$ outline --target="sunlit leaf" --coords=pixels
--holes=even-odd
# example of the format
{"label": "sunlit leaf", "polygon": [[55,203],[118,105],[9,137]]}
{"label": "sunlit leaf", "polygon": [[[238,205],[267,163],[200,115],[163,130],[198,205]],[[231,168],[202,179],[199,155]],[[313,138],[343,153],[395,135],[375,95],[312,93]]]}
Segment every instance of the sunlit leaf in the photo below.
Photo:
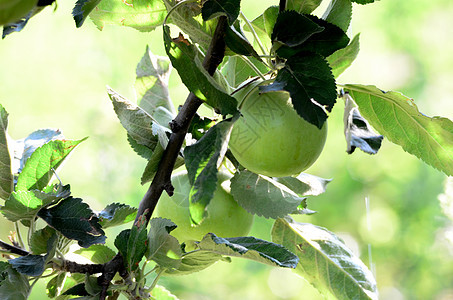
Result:
{"label": "sunlit leaf", "polygon": [[182,251],[179,243],[177,239],[169,234],[176,226],[170,219],[154,218],[150,220],[150,230],[148,236],[148,241],[149,245],[145,254],[147,259],[155,261],[159,266],[168,269],[178,269],[181,264],[181,259]]}
{"label": "sunlit leaf", "polygon": [[301,173],[296,177],[282,177],[274,178],[274,180],[286,186],[298,195],[301,196],[316,196],[325,192],[327,185],[331,180],[326,179],[322,178],[309,174],[305,173]]}
{"label": "sunlit leaf", "polygon": [[74,150],[76,146],[87,138],[75,141],[67,140],[53,140],[47,143],[33,152],[19,176],[16,185],[16,191],[26,191],[35,189],[40,190],[44,189],[48,184],[53,176],[55,171],[69,154]]}
{"label": "sunlit leaf", "polygon": [[277,219],[272,230],[272,240],[282,245],[292,252],[296,254],[300,260],[295,271],[318,289],[321,293],[327,297],[333,296],[337,299],[378,299],[376,282],[372,274],[359,258],[355,256],[335,234],[321,227],[305,223],[297,223],[289,219]]}
{"label": "sunlit leaf", "polygon": [[222,259],[222,255],[211,251],[195,250],[182,254],[181,263],[177,269],[173,269],[165,270],[165,275],[173,275],[177,276],[190,274],[201,271],[207,268],[218,261]]}
{"label": "sunlit leaf", "polygon": [[0,105],[0,198],[6,200],[9,196],[13,190],[13,178],[11,166],[11,158],[8,146],[8,136],[7,132],[8,122],[8,114],[4,107]]}
{"label": "sunlit leaf", "polygon": [[[134,87],[136,92],[139,106],[150,115],[153,116],[157,108],[161,106],[167,109],[170,113],[175,114],[175,111],[168,92],[168,82],[172,67],[168,58],[154,55],[147,45],[145,53],[136,68],[136,79]],[[159,122],[161,125],[166,126],[167,124]]]}
{"label": "sunlit leaf", "polygon": [[338,78],[353,62],[356,58],[359,52],[360,48],[359,40],[360,34],[357,34],[350,43],[344,48],[338,50],[331,55],[327,57],[327,61],[332,69],[332,72],[335,78]]}
{"label": "sunlit leaf", "polygon": [[125,204],[119,203],[111,203],[104,208],[98,215],[100,224],[104,228],[116,226],[124,224],[134,220],[136,215],[137,209]]}
{"label": "sunlit leaf", "polygon": [[153,299],[166,300],[177,300],[179,299],[164,287],[157,284],[151,292],[151,296],[155,298]]}
{"label": "sunlit leaf", "polygon": [[192,40],[206,50],[208,49],[210,43],[217,24],[217,19],[212,19],[208,21],[203,21],[201,13],[201,8],[198,2],[192,2],[188,1],[184,5],[180,5],[175,9],[172,8],[179,3],[179,0],[163,0],[168,11],[172,10],[169,20],[171,23],[176,25],[185,33],[190,36]]}
{"label": "sunlit leaf", "polygon": [[11,221],[26,220],[30,220],[36,217],[36,215],[40,209],[56,202],[70,195],[66,191],[61,193],[57,192],[53,193],[48,193],[37,190],[25,191],[20,191],[13,192],[10,196],[6,201],[4,206],[0,209],[6,218]]}
{"label": "sunlit leaf", "polygon": [[301,197],[284,185],[273,180],[273,179],[244,170],[235,174],[231,181],[231,193],[236,201],[245,209],[250,213],[269,218],[273,218],[282,217],[293,212],[299,205],[304,198]]}
{"label": "sunlit leaf", "polygon": [[212,233],[208,233],[197,245],[199,249],[212,251],[218,254],[249,259],[265,264],[273,266],[292,268],[295,268],[299,260],[295,255],[280,245],[253,237],[246,237],[224,238],[218,237]]}
{"label": "sunlit leaf", "polygon": [[[272,45],[271,41],[271,37],[275,23],[276,23],[279,11],[278,6],[271,6],[266,9],[263,13],[254,19],[251,23],[255,32],[260,40],[262,45],[266,50],[268,53]],[[244,30],[251,31],[251,29],[246,26]]]}
{"label": "sunlit leaf", "polygon": [[82,248],[75,251],[74,252],[74,253],[82,256],[88,259],[94,263],[97,264],[103,264],[108,262],[114,258],[116,254],[112,249],[105,245],[98,244],[94,244],[87,248]]}
{"label": "sunlit leaf", "polygon": [[421,159],[428,164],[450,176],[453,176],[453,122],[447,118],[439,117],[429,117],[421,113],[418,109],[413,100],[399,93],[390,91],[385,93],[374,86],[354,85],[345,85],[344,89],[353,99],[356,103],[362,116],[381,134],[392,142],[399,145],[406,151]]}
{"label": "sunlit leaf", "polygon": [[102,0],[90,14],[90,17],[100,31],[107,25],[118,25],[131,27],[140,31],[151,31],[162,24],[167,12],[164,2],[160,0],[147,1],[149,0]]}
{"label": "sunlit leaf", "polygon": [[352,16],[352,5],[351,0],[332,0],[324,13],[322,18],[327,21],[337,26],[346,32],[349,26]]}
{"label": "sunlit leaf", "polygon": [[286,7],[287,10],[293,10],[300,13],[305,14],[309,14],[315,10],[320,4],[323,0],[287,0]]}

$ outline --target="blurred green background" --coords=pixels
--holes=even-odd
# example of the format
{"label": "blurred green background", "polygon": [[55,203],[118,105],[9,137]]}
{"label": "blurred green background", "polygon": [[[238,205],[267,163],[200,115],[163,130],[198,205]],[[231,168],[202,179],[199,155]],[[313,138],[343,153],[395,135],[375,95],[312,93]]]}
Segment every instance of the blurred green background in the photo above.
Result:
{"label": "blurred green background", "polygon": [[[94,210],[101,210],[106,204],[118,201],[137,206],[147,188],[139,180],[146,163],[128,147],[125,132],[116,118],[106,92],[106,84],[130,99],[134,100],[135,67],[148,45],[155,54],[164,55],[160,29],[150,33],[142,33],[129,28],[107,26],[102,32],[97,30],[89,19],[81,29],[76,29],[70,13],[74,4],[70,1],[59,1],[57,11],[48,8],[32,19],[22,32],[13,34],[0,41],[0,102],[10,114],[9,133],[16,140],[39,128],[60,128],[68,139],[89,138],[70,156],[59,174],[64,183],[70,183],[74,195],[87,201]],[[299,221],[323,226],[340,235],[373,271],[376,276],[381,299],[395,300],[410,299],[427,299],[444,300],[453,299],[453,220],[452,190],[444,192],[445,176],[385,140],[379,153],[372,157],[357,150],[353,155],[346,155],[342,121],[343,103],[338,102],[330,118],[328,140],[324,151],[317,163],[307,173],[333,179],[325,194],[309,199],[309,207],[319,212],[313,216],[298,217]],[[341,83],[373,84],[384,90],[397,90],[414,99],[421,111],[429,116],[440,115],[453,119],[453,55],[453,2],[446,0],[421,0],[397,1],[383,0],[367,6],[355,5],[350,35],[361,32],[361,51],[353,66],[337,80]],[[166,277],[159,282],[182,299],[321,299],[320,295],[308,284],[289,270],[278,269],[234,258],[233,263],[218,263],[205,271],[182,277]],[[170,84],[171,98],[180,104],[188,93],[173,72]],[[252,234],[260,238],[270,239],[271,220],[256,218]],[[256,7],[256,1],[243,0],[242,9],[250,19],[261,13]],[[0,238],[5,241],[12,227],[1,218]],[[45,282],[37,285],[31,299],[43,299]],[[277,5],[278,1],[261,0],[258,5],[263,9],[270,5]],[[109,232],[108,244],[112,245],[114,234]]]}

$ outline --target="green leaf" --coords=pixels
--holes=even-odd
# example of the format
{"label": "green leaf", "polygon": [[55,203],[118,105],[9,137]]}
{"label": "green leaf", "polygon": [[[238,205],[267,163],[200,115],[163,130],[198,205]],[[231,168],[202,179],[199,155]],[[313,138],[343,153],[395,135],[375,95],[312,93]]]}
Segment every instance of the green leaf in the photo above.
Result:
{"label": "green leaf", "polygon": [[207,215],[206,208],[213,196],[217,186],[217,175],[219,166],[222,162],[228,146],[229,137],[235,120],[228,119],[221,122],[210,128],[206,134],[198,141],[194,144],[185,148],[184,151],[185,162],[188,173],[189,179],[192,185],[189,197],[190,204],[189,208],[192,224],[200,224]]}
{"label": "green leaf", "polygon": [[112,249],[104,245],[97,244],[95,245],[91,245],[90,247],[86,248],[82,248],[75,251],[74,252],[74,253],[86,258],[96,264],[103,264],[108,262],[114,258],[116,254]]}
{"label": "green leaf", "polygon": [[119,203],[112,203],[108,205],[98,214],[99,222],[103,228],[105,228],[122,225],[129,222],[133,221],[136,217],[137,209],[125,204]]}
{"label": "green leaf", "polygon": [[63,198],[68,197],[69,195],[68,191],[52,193],[46,193],[38,190],[26,191],[22,191],[18,190],[20,191],[14,192],[10,195],[9,199],[6,200],[5,205],[0,209],[5,216],[9,220],[14,222],[20,220],[31,220],[36,217],[36,215],[40,209],[47,206],[57,202]]}
{"label": "green leaf", "polygon": [[164,300],[178,300],[178,298],[169,292],[165,287],[158,285],[157,284],[151,292],[151,297],[152,295],[153,299]]}
{"label": "green leaf", "polygon": [[[225,77],[230,86],[236,88],[242,83],[251,77],[260,75],[246,63],[242,57],[238,56],[231,56],[226,58],[226,62],[223,66],[221,70],[222,73]],[[251,57],[250,60],[258,69],[263,74],[269,71],[267,67],[261,62],[253,57]]]}
{"label": "green leaf", "polygon": [[150,230],[148,236],[148,247],[145,254],[147,259],[155,261],[160,267],[167,269],[178,269],[181,264],[181,259],[182,251],[179,243],[177,239],[169,234],[169,233],[177,227],[170,219],[154,218],[150,220]]}
{"label": "green leaf", "polygon": [[190,251],[186,253],[182,254],[182,258],[180,266],[176,269],[165,269],[165,275],[171,275],[175,276],[191,274],[197,272],[201,271],[207,268],[223,258],[222,254],[215,253],[211,251],[206,251],[197,249],[199,250]]}
{"label": "green leaf", "polygon": [[324,13],[322,18],[328,22],[337,26],[346,32],[349,27],[350,22],[352,17],[352,5],[351,0],[332,0]]}
{"label": "green leaf", "polygon": [[390,141],[401,146],[404,150],[421,159],[428,164],[450,176],[453,176],[453,122],[447,118],[439,117],[429,117],[421,113],[418,109],[413,100],[397,92],[383,92],[374,86],[354,85],[344,85],[344,89],[352,98],[358,106],[361,114],[378,132],[386,137]]}
{"label": "green leaf", "polygon": [[16,143],[21,144],[21,149],[15,152],[15,159],[20,159],[20,165],[17,171],[14,172],[20,173],[24,167],[27,161],[36,149],[53,140],[64,140],[65,138],[60,129],[47,128],[49,129],[40,129],[33,132],[24,139],[22,140],[16,141]]}
{"label": "green leaf", "polygon": [[37,5],[38,0],[12,0],[8,1],[4,1],[0,6],[0,26],[9,24],[25,18],[30,11],[34,9]]}
{"label": "green leaf", "polygon": [[13,178],[11,166],[11,157],[9,152],[8,143],[8,136],[7,132],[8,122],[8,114],[4,107],[0,105],[0,198],[6,200],[9,196],[13,190]]}
{"label": "green leaf", "polygon": [[80,246],[86,248],[94,244],[104,243],[106,238],[97,218],[87,204],[82,202],[82,199],[70,197],[61,201],[56,205],[50,208],[43,208],[37,214],[52,227],[58,231],[67,238],[77,240]]}
{"label": "green leaf", "polygon": [[[84,296],[90,296],[90,295],[85,288],[85,284],[82,279],[82,283],[79,283],[71,287],[64,292],[63,295],[67,295]],[[82,298],[77,298],[80,299],[87,300],[85,299],[87,298],[80,297]],[[65,298],[64,298],[65,300],[67,299]],[[85,279],[85,276],[84,277]]]}
{"label": "green leaf", "polygon": [[[173,114],[176,113],[170,98],[168,88],[168,82],[171,71],[171,66],[170,61],[167,57],[155,56],[150,50],[147,45],[145,53],[138,64],[136,70],[136,79],[134,87],[136,92],[139,106],[150,115],[154,116],[155,111],[158,107],[162,106]],[[159,122],[162,126],[167,126],[167,124]]]}
{"label": "green leaf", "polygon": [[[158,167],[162,158],[164,150],[160,143],[159,143],[154,150],[153,154],[152,155],[149,159],[141,178],[141,184],[143,185],[147,183],[148,182],[152,181],[158,169]],[[184,165],[184,160],[180,154],[177,158],[174,167],[173,165],[173,170],[174,170]]]}
{"label": "green leaf", "polygon": [[284,58],[288,58],[294,55],[299,55],[304,52],[310,52],[317,53],[324,57],[326,57],[334,53],[334,52],[347,46],[350,40],[341,28],[315,16],[309,15],[305,17],[320,26],[323,30],[310,36],[302,43],[298,45],[291,45],[287,44],[277,49],[277,55]]}
{"label": "green leaf", "polygon": [[18,272],[11,267],[6,268],[8,269],[3,269],[0,275],[3,280],[0,283],[0,299],[5,299],[24,300],[28,299],[29,293],[31,288],[28,279],[28,277]]}
{"label": "green leaf", "polygon": [[120,252],[123,257],[125,266],[128,271],[133,271],[137,269],[139,263],[142,259],[148,247],[147,246],[148,241],[147,236],[146,223],[142,217],[138,222],[132,226],[132,229],[123,230],[116,238],[114,243],[117,248]]}
{"label": "green leaf", "polygon": [[168,11],[172,10],[169,20],[171,23],[177,25],[185,33],[190,36],[193,41],[198,44],[204,49],[207,50],[209,46],[217,24],[217,19],[213,19],[208,21],[203,21],[201,14],[201,5],[197,2],[191,2],[189,1],[183,5],[179,5],[177,9],[172,9],[181,1],[177,0],[163,0]]}
{"label": "green leaf", "polygon": [[50,238],[55,234],[55,230],[49,226],[47,226],[42,229],[36,231],[32,234],[30,242],[30,248],[33,254],[37,255],[47,253],[48,243],[47,243]]}
{"label": "green leaf", "polygon": [[188,133],[190,133],[194,139],[198,140],[203,136],[204,136],[209,129],[216,124],[215,120],[207,117],[201,117],[196,113],[189,126]]}
{"label": "green leaf", "polygon": [[240,0],[208,0],[203,4],[202,11],[202,17],[204,22],[222,15],[227,16],[228,24],[232,25],[239,15],[240,9]]}
{"label": "green leaf", "polygon": [[101,30],[107,25],[118,25],[131,27],[140,31],[147,32],[154,30],[158,26],[162,25],[167,13],[164,3],[160,0],[148,1],[150,0],[123,0],[102,0],[97,6],[95,10],[90,13],[90,17],[99,30]]}
{"label": "green leaf", "polygon": [[321,129],[327,117],[325,110],[330,112],[335,104],[337,96],[335,80],[332,75],[330,68],[324,58],[317,54],[307,53],[303,56],[290,57],[287,61],[284,68],[280,69],[275,80],[271,85],[265,86],[260,86],[260,90],[264,92],[285,90],[290,93],[292,103],[297,113],[307,121]]}
{"label": "green leaf", "polygon": [[278,42],[288,46],[289,47],[295,47],[300,45],[309,39],[313,35],[317,33],[321,32],[325,29],[318,25],[307,17],[294,11],[284,11],[278,15],[277,19],[272,32],[271,38],[273,42]]}
{"label": "green leaf", "polygon": [[154,150],[154,151],[146,146],[138,143],[137,141],[133,139],[131,135],[128,132],[127,134],[127,140],[129,143],[129,144],[134,151],[136,153],[143,158],[147,159],[148,160],[151,158],[154,152],[155,150],[156,152],[157,147],[161,147],[159,143]]}
{"label": "green leaf", "polygon": [[245,209],[250,213],[269,218],[276,218],[284,216],[291,213],[296,210],[296,209],[303,199],[287,187],[268,177],[256,174],[246,170],[244,170],[235,174],[231,181],[231,193],[236,201]]}
{"label": "green leaf", "polygon": [[295,268],[298,262],[298,258],[293,254],[280,245],[253,237],[245,237],[225,238],[217,237],[214,233],[209,233],[196,245],[202,250],[208,250],[218,254],[249,259],[268,265],[280,267]]}
{"label": "green leaf", "polygon": [[138,143],[147,147],[153,150],[159,141],[158,134],[164,135],[164,133],[155,132],[153,125],[157,124],[155,119],[140,107],[120,95],[108,87],[108,93],[114,107],[115,112],[121,123],[131,137],[133,139]]}
{"label": "green leaf", "polygon": [[350,0],[353,2],[360,4],[368,4],[373,3],[376,1],[374,0]]}
{"label": "green leaf", "polygon": [[359,40],[360,34],[357,34],[350,43],[349,45],[342,49],[338,50],[331,55],[327,57],[327,61],[332,69],[332,72],[335,78],[338,78],[352,63],[356,58],[359,52],[360,48]]}
{"label": "green leaf", "polygon": [[67,275],[65,274],[67,273],[62,272],[50,279],[46,286],[46,291],[49,298],[54,298],[59,295],[62,290],[63,290]]}
{"label": "green leaf", "polygon": [[319,290],[326,297],[333,296],[337,299],[378,299],[377,293],[376,282],[372,274],[358,257],[355,256],[335,234],[323,228],[311,224],[301,223],[297,223],[291,220],[283,219],[277,219],[272,230],[272,240],[282,245],[292,252],[296,254],[300,260],[295,272],[302,276]]}
{"label": "green leaf", "polygon": [[380,148],[383,136],[375,133],[369,124],[368,121],[361,116],[353,100],[349,95],[344,95],[345,103],[344,120],[345,136],[347,144],[347,153],[352,154],[355,150],[356,146],[367,154],[376,154]]}
{"label": "green leaf", "polygon": [[237,112],[237,104],[236,100],[225,92],[222,88],[208,73],[202,66],[200,59],[200,54],[194,45],[187,45],[189,41],[180,38],[175,40],[171,40],[169,27],[165,25],[164,32],[164,40],[166,51],[173,65],[178,72],[184,85],[199,98],[215,109],[219,111],[222,115],[233,114]]}
{"label": "green leaf", "polygon": [[[65,272],[61,272],[50,280],[49,281],[46,287],[47,294],[51,298],[55,298],[58,300],[66,300],[71,298],[68,295],[74,295],[85,296],[89,295],[84,288],[84,284],[85,274],[75,273],[70,274]],[[67,294],[63,291],[70,292]],[[78,289],[81,285],[82,289]],[[74,294],[70,293],[74,290]]]}
{"label": "green leaf", "polygon": [[16,191],[41,190],[47,186],[54,174],[54,170],[58,168],[64,160],[75,148],[79,144],[87,138],[75,141],[69,140],[53,140],[47,143],[33,152],[19,176],[16,185]]}
{"label": "green leaf", "polygon": [[[266,50],[266,52],[269,52],[271,45],[271,37],[275,23],[279,14],[279,10],[278,6],[271,6],[266,9],[263,14],[262,14],[257,17],[251,22],[253,29],[256,33],[262,45]],[[245,30],[250,31],[250,28],[246,27]]]}
{"label": "green leaf", "polygon": [[28,255],[26,256],[22,256],[14,259],[10,259],[9,262],[15,270],[22,274],[29,276],[39,276],[43,273],[45,269],[46,257],[39,255]]}
{"label": "green leaf", "polygon": [[73,9],[72,14],[77,28],[80,28],[83,24],[85,20],[91,12],[101,1],[102,0],[77,0],[77,1],[74,8]]}
{"label": "green leaf", "polygon": [[227,47],[236,54],[248,56],[252,56],[259,60],[261,60],[259,55],[252,46],[247,39],[243,33],[232,25],[226,29],[225,38],[225,42]]}
{"label": "green leaf", "polygon": [[327,185],[331,180],[319,177],[309,174],[305,173],[301,173],[296,177],[280,177],[274,178],[274,180],[286,186],[295,193],[300,196],[316,196],[321,194],[325,192]]}
{"label": "green leaf", "polygon": [[293,10],[300,13],[305,14],[309,14],[315,10],[320,4],[323,0],[287,0],[286,9],[289,10]]}

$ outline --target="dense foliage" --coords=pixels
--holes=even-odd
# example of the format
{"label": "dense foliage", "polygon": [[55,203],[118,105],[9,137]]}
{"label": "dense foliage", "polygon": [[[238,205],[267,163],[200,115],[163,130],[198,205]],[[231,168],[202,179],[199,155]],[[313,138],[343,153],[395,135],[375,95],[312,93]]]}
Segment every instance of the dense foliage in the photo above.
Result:
{"label": "dense foliage", "polygon": [[[5,298],[26,299],[32,287],[27,279],[49,276],[48,296],[62,299],[80,296],[85,299],[116,298],[122,293],[131,299],[152,297],[161,298],[170,297],[170,293],[156,284],[160,277],[198,272],[220,260],[241,257],[277,267],[292,268],[325,295],[343,299],[377,299],[375,277],[353,252],[333,233],[324,228],[306,223],[298,223],[290,216],[314,213],[307,206],[307,196],[316,196],[326,191],[328,180],[302,173],[287,177],[268,177],[244,169],[228,148],[230,134],[241,114],[241,103],[233,96],[258,76],[272,83],[259,88],[263,94],[289,93],[292,106],[299,116],[319,129],[324,126],[338,98],[345,101],[344,127],[349,154],[358,148],[369,154],[376,154],[384,137],[448,175],[452,175],[452,123],[448,118],[431,118],[420,113],[412,100],[396,92],[384,92],[373,86],[338,84],[334,81],[354,60],[359,50],[358,35],[351,40],[346,33],[351,20],[352,3],[348,0],[332,1],[321,18],[310,14],[322,1],[281,1],[280,5],[267,8],[259,17],[250,22],[240,11],[240,1],[136,1],[132,3],[112,0],[82,1],[78,0],[72,13],[79,28],[89,16],[100,29],[106,24],[119,24],[147,32],[163,25],[163,41],[168,58],[154,56],[148,47],[138,66],[136,89],[139,101],[135,104],[108,87],[108,93],[116,113],[127,134],[127,140],[136,153],[148,161],[141,179],[142,184],[152,182],[137,210],[122,203],[112,203],[99,212],[93,212],[82,199],[71,196],[70,187],[58,180],[57,169],[74,148],[84,140],[66,140],[58,130],[38,130],[21,140],[13,140],[7,135],[8,113],[2,107],[1,180],[2,214],[16,225],[17,235],[11,237],[11,243],[1,242],[1,247],[10,257],[1,264],[2,279],[0,293]],[[252,237],[220,237],[210,233],[198,241],[187,241],[182,244],[170,234],[178,226],[168,219],[150,218],[162,192],[173,194],[170,178],[172,170],[185,165],[190,183],[189,202],[190,221],[195,227],[205,221],[216,186],[219,169],[233,174],[229,187],[235,200],[251,214],[273,219],[272,242]],[[182,81],[191,93],[176,114],[167,87],[170,64],[177,70]],[[54,2],[36,1],[19,20],[2,19],[5,37],[14,31],[20,31],[38,11]],[[110,228],[135,220],[131,228],[121,231],[115,238],[115,250],[103,245]],[[85,265],[66,259],[73,253],[89,258],[94,264]],[[207,117],[196,112],[201,105],[207,105],[215,112]],[[22,228],[29,230],[26,240],[19,235]],[[14,7],[2,4],[5,12]],[[361,4],[374,1],[356,1]]]}

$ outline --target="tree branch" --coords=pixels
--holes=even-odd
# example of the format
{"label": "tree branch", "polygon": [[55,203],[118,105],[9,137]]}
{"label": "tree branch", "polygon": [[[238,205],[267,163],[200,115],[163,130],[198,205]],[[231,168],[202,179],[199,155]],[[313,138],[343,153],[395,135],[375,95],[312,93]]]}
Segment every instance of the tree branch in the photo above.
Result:
{"label": "tree branch", "polygon": [[[161,195],[164,190],[171,196],[173,193],[173,187],[171,183],[171,175],[177,158],[180,153],[182,146],[190,124],[198,109],[203,102],[191,92],[175,118],[170,124],[172,131],[166,149],[165,149],[157,171],[151,184],[140,203],[134,224],[140,221],[141,218],[145,217],[145,222],[148,223]],[[215,71],[224,58],[226,44],[224,40],[227,23],[227,18],[224,16],[220,16],[210,45],[203,62],[203,66],[212,77]],[[119,271],[121,276],[128,276],[124,269],[123,257],[119,253],[111,261],[103,265],[102,274],[97,281],[102,288],[100,300],[104,300],[107,295],[107,290],[110,283],[117,271]]]}
{"label": "tree branch", "polygon": [[[151,184],[140,203],[135,223],[141,215],[146,215],[146,222],[148,222],[164,189],[170,196],[173,194],[173,187],[171,184],[171,176],[175,163],[180,151],[190,124],[196,112],[203,101],[201,100],[192,93],[190,93],[175,119],[171,123],[172,132],[157,171]],[[226,16],[220,16],[212,41],[203,62],[203,66],[208,72],[212,76],[224,57],[225,49],[225,43],[224,39],[227,22]]]}
{"label": "tree branch", "polygon": [[279,12],[284,12],[282,11],[286,10],[286,2],[288,1],[284,0],[280,0],[279,5]]}
{"label": "tree branch", "polygon": [[21,256],[25,256],[30,254],[29,252],[13,245],[11,245],[0,240],[0,248],[1,248],[12,253],[12,254],[16,254]]}

